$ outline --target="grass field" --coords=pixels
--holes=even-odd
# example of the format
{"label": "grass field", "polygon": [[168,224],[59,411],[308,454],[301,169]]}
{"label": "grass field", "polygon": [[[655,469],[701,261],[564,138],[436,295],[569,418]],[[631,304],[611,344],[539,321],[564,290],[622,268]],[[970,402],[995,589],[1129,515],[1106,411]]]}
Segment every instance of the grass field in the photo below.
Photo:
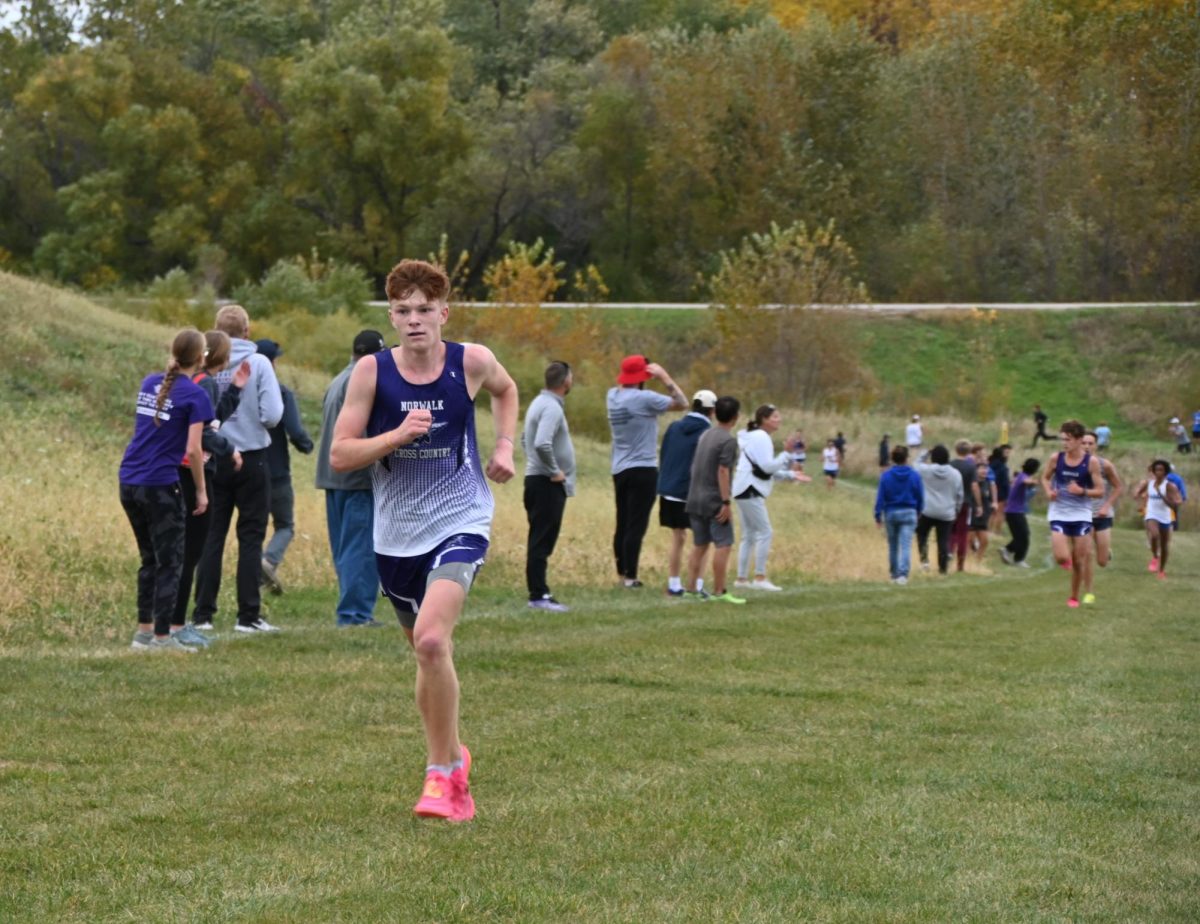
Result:
{"label": "grass field", "polygon": [[[664,531],[652,526],[643,560],[648,588],[618,591],[610,572],[611,496],[604,445],[580,439],[580,495],[571,501],[549,578],[570,614],[533,614],[523,607],[523,516],[518,483],[499,488],[493,549],[457,635],[465,739],[473,751],[478,820],[457,828],[413,819],[425,748],[412,700],[413,660],[398,629],[337,631],[321,495],[311,488],[312,457],[294,457],[298,531],[282,572],[289,593],[268,600],[278,637],[233,638],[230,587],[222,591],[219,643],[200,656],[162,658],[129,652],[136,550],[116,497],[115,466],[129,433],[128,402],[138,379],[158,362],[169,331],[99,309],[72,295],[0,277],[0,510],[0,921],[791,922],[1191,922],[1200,918],[1200,626],[1200,533],[1193,499],[1166,583],[1152,579],[1132,504],[1122,511],[1114,565],[1097,576],[1095,608],[1067,610],[1067,576],[1047,564],[1045,528],[1035,524],[1034,570],[1006,569],[995,556],[947,579],[918,572],[906,589],[886,584],[886,545],[870,521],[875,440],[899,423],[886,413],[786,412],[814,438],[842,427],[851,441],[849,479],[837,487],[780,485],[769,502],[776,533],[770,576],[788,590],[736,607],[675,602],[662,596]],[[971,421],[928,414],[931,437],[997,439],[999,419]],[[300,392],[309,423],[327,378],[283,361],[280,375]],[[1116,464],[1130,476],[1163,447],[1145,435],[1122,443]],[[1200,462],[1187,460],[1183,475],[1196,486]]]}
{"label": "grass field", "polygon": [[563,587],[575,609],[563,616],[530,615],[505,588],[483,578],[458,635],[464,734],[474,750],[478,820],[460,828],[417,821],[409,813],[420,783],[423,744],[411,700],[413,662],[397,629],[340,631],[331,627],[329,590],[288,593],[271,614],[289,629],[275,638],[222,639],[205,655],[157,659],[86,639],[46,651],[8,651],[3,659],[4,712],[0,719],[0,919],[7,921],[1093,921],[1194,921],[1200,909],[1197,718],[1200,689],[1195,536],[1180,537],[1178,572],[1164,585],[1146,574],[1140,537],[1122,532],[1116,562],[1098,581],[1099,604],[1088,610],[1065,609],[1065,575],[1053,569],[920,580],[901,590],[883,583],[811,584],[740,607],[670,602],[656,593]]}

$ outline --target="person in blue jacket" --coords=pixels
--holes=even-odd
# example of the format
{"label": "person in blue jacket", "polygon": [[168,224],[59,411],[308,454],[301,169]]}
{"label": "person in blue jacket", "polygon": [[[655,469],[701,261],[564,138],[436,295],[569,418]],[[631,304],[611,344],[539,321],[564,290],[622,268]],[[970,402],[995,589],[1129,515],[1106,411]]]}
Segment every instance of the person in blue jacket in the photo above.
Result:
{"label": "person in blue jacket", "polygon": [[657,487],[660,526],[671,530],[667,595],[682,598],[684,591],[681,575],[683,547],[690,530],[690,520],[685,508],[690,481],[690,473],[696,447],[701,435],[709,429],[718,396],[711,390],[701,388],[693,397],[691,410],[666,428],[661,447]]}
{"label": "person in blue jacket", "polygon": [[908,447],[897,446],[891,450],[892,466],[881,475],[878,487],[874,513],[876,525],[887,531],[890,580],[900,586],[907,584],[910,568],[913,537],[920,514],[924,506],[924,488],[919,474],[908,465]]}

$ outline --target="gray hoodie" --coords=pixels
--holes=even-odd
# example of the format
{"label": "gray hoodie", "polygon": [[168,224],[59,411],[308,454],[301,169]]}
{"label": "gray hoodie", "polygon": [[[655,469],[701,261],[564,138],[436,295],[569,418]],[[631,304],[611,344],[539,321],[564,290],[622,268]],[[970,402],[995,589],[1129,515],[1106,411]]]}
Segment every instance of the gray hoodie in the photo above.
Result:
{"label": "gray hoodie", "polygon": [[962,477],[954,467],[948,464],[917,463],[914,467],[920,475],[925,493],[925,500],[922,514],[932,519],[947,521],[954,521],[964,501],[964,489]]}
{"label": "gray hoodie", "polygon": [[236,449],[243,452],[268,448],[272,442],[269,429],[280,422],[284,409],[282,396],[272,363],[267,357],[258,353],[255,342],[239,338],[231,338],[232,345],[229,363],[226,369],[214,376],[222,392],[227,388],[236,370],[243,360],[249,359],[251,371],[250,377],[242,391],[241,400],[235,412],[223,423],[219,432],[233,443]]}

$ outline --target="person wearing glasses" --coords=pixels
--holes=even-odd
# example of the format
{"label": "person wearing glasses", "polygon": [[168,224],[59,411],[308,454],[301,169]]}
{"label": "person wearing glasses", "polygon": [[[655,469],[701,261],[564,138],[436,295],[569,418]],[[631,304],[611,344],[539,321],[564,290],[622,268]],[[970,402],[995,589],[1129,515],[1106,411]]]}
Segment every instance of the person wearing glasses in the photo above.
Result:
{"label": "person wearing glasses", "polygon": [[568,363],[554,360],[547,367],[544,374],[545,388],[531,402],[526,413],[522,439],[526,460],[523,500],[528,522],[526,577],[530,608],[554,612],[566,612],[569,608],[554,598],[547,583],[548,560],[558,541],[567,499],[575,494],[576,466],[575,454],[565,414],[565,399],[572,389],[574,378]]}

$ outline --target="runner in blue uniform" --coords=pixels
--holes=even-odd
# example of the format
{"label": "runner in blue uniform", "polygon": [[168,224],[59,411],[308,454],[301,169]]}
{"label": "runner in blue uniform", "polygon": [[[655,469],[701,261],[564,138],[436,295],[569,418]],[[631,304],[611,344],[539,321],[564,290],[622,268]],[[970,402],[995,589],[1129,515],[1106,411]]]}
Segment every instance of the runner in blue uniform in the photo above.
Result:
{"label": "runner in blue uniform", "polygon": [[1105,493],[1099,460],[1083,448],[1085,429],[1078,420],[1068,420],[1059,429],[1063,449],[1050,457],[1042,474],[1042,485],[1049,500],[1048,517],[1051,529],[1052,550],[1056,561],[1062,568],[1072,570],[1071,592],[1067,605],[1073,608],[1080,606],[1080,587],[1090,584],[1093,517],[1091,498],[1102,497]]}
{"label": "runner in blue uniform", "polygon": [[[449,279],[441,269],[423,261],[404,260],[391,271],[386,282],[390,320],[400,339],[399,346],[362,358],[353,368],[344,404],[335,426],[329,461],[336,472],[371,467],[374,502],[374,545],[383,593],[390,599],[417,657],[416,700],[423,722],[428,750],[425,787],[413,811],[419,816],[464,821],[474,817],[475,808],[468,782],[471,756],[458,737],[459,686],[452,655],[452,634],[475,576],[486,555],[494,504],[484,476],[502,484],[513,478],[513,439],[517,424],[518,400],[516,384],[486,346],[443,342],[440,334],[448,318]],[[475,431],[474,402],[481,389],[491,395],[497,442],[485,468],[481,465]]]}

